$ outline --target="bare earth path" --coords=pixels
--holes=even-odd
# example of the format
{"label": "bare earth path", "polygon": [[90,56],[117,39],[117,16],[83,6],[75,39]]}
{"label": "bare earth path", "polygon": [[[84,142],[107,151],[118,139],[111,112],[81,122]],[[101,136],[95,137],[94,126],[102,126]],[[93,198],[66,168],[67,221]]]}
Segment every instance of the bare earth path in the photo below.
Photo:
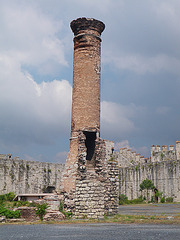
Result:
{"label": "bare earth path", "polygon": [[180,204],[139,204],[137,205],[120,205],[119,208],[119,214],[126,215],[163,215],[174,216],[180,214]]}

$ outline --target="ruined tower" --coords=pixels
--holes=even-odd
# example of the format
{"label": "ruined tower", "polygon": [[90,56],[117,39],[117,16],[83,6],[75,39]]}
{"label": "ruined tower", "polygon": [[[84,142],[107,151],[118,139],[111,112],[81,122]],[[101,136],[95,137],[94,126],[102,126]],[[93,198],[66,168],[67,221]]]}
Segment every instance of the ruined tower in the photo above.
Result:
{"label": "ruined tower", "polygon": [[108,161],[113,148],[113,142],[100,139],[100,77],[101,69],[100,65],[101,55],[101,34],[106,26],[100,21],[90,18],[79,18],[71,22],[71,28],[74,34],[74,51],[73,74],[72,114],[71,125],[71,133],[69,153],[66,162],[62,185],[63,192],[65,192],[65,205],[68,210],[68,206],[70,203],[69,209],[73,210],[76,217],[82,217],[84,214],[90,217],[96,218],[101,217],[107,212],[115,213],[118,205],[118,173],[117,164],[112,161]]}
{"label": "ruined tower", "polygon": [[86,144],[87,152],[86,158],[88,166],[93,166],[94,162],[95,141],[100,135],[100,86],[101,62],[100,64],[101,56],[101,34],[105,27],[104,23],[100,21],[90,18],[79,18],[71,22],[71,28],[74,34],[74,49],[73,72],[73,83],[72,106],[71,129],[70,148],[66,164],[68,171],[71,175],[71,180],[68,173],[67,178],[64,187],[67,192],[74,188],[74,182],[76,177],[77,161],[78,152],[79,146],[79,140],[78,138],[80,134],[84,134],[86,139],[85,146]]}

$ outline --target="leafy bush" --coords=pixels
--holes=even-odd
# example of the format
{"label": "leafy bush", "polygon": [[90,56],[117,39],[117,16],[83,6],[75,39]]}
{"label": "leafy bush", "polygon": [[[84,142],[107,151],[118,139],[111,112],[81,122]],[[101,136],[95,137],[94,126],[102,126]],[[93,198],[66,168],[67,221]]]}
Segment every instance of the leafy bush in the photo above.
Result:
{"label": "leafy bush", "polygon": [[64,211],[64,205],[63,201],[60,201],[59,211],[63,213],[65,217],[65,218],[70,219],[72,216],[72,212],[68,211]]}
{"label": "leafy bush", "polygon": [[160,197],[161,198],[163,194],[163,192],[160,192],[156,191],[155,193],[155,197]]}
{"label": "leafy bush", "polygon": [[122,194],[121,194],[119,198],[119,205],[128,204],[138,204],[143,203],[145,199],[141,196],[139,198],[131,200],[128,200],[127,196]]}
{"label": "leafy bush", "polygon": [[65,216],[65,218],[70,219],[72,216],[72,212],[68,212],[64,211],[62,212]]}
{"label": "leafy bush", "polygon": [[24,206],[28,206],[31,204],[27,201],[21,201],[23,200],[19,201],[15,201],[13,204],[14,208],[15,206],[18,207]]}
{"label": "leafy bush", "polygon": [[128,204],[128,197],[126,195],[122,194],[120,194],[119,199],[119,205]]}
{"label": "leafy bush", "polygon": [[172,197],[168,197],[167,199],[166,197],[166,202],[171,203],[169,202],[173,202],[173,198]]}
{"label": "leafy bush", "polygon": [[6,195],[0,195],[0,202],[2,202],[6,201]]}
{"label": "leafy bush", "polygon": [[46,209],[48,208],[48,205],[45,203],[41,204],[37,204],[36,208],[37,206],[36,215],[38,215],[41,221],[43,221],[43,218],[46,213]]}
{"label": "leafy bush", "polygon": [[16,195],[15,196],[14,192],[10,192],[6,194],[7,201],[13,201],[13,199],[14,199]]}
{"label": "leafy bush", "polygon": [[165,203],[165,198],[163,196],[160,201],[161,203]]}
{"label": "leafy bush", "polygon": [[129,201],[129,204],[138,204],[143,203],[145,199],[141,196],[139,198],[131,200],[127,200]]}
{"label": "leafy bush", "polygon": [[37,203],[33,202],[29,202],[28,207],[37,207]]}
{"label": "leafy bush", "polygon": [[12,200],[16,197],[15,196],[14,192],[9,192],[9,193],[1,195],[0,196],[0,202],[9,201],[14,201]]}
{"label": "leafy bush", "polygon": [[16,211],[10,210],[2,206],[0,206],[0,214],[1,216],[5,216],[7,218],[19,218],[20,216],[20,212],[21,211],[17,210]]}

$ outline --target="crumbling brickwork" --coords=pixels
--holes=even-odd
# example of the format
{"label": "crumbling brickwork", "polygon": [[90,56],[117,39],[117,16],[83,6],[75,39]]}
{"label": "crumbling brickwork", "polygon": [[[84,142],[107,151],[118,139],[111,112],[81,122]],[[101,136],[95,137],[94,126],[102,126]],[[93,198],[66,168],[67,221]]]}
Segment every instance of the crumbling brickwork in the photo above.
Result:
{"label": "crumbling brickwork", "polygon": [[64,178],[64,190],[69,192],[75,188],[77,165],[77,157],[79,153],[79,140],[78,140],[80,132],[86,135],[85,137],[89,139],[88,144],[90,145],[89,148],[91,148],[95,139],[99,137],[100,133],[100,64],[101,42],[101,34],[105,27],[104,23],[100,21],[93,19],[83,18],[79,18],[71,22],[71,28],[74,34],[74,50],[73,73],[73,83],[72,106],[71,126],[71,130],[70,147],[68,156],[66,162],[66,167]]}
{"label": "crumbling brickwork", "polygon": [[[111,152],[112,154],[113,143],[100,139],[100,64],[101,42],[101,34],[105,27],[103,23],[94,19],[80,18],[71,22],[71,28],[74,34],[74,52],[73,75],[72,115],[71,124],[71,131],[70,148],[66,163],[63,181],[63,189],[66,193],[65,202],[67,207],[72,209],[76,217],[81,217],[86,216],[90,218],[102,218],[106,212],[116,213],[118,205],[118,174],[117,163],[113,162],[109,162]],[[70,206],[69,201],[74,205]]]}
{"label": "crumbling brickwork", "polygon": [[95,153],[94,160],[92,164],[86,164],[86,148],[84,147],[85,143],[85,138],[81,136],[79,157],[79,164],[78,173],[76,181],[75,202],[75,217],[81,217],[86,216],[89,218],[100,218],[104,216],[104,214],[109,213],[113,214],[117,213],[118,201],[118,194],[119,188],[118,173],[117,162],[110,160],[112,142],[106,141],[101,139],[97,139],[95,146]]}

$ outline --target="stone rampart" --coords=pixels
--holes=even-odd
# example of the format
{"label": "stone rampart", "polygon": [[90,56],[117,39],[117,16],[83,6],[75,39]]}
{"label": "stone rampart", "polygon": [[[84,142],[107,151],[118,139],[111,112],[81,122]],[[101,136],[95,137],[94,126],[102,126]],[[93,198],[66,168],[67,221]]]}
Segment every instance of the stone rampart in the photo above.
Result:
{"label": "stone rampart", "polygon": [[24,160],[12,159],[12,155],[0,155],[0,194],[4,194],[10,192],[14,192],[15,194],[28,193],[41,193],[46,191],[47,187],[55,188],[56,190],[60,189],[62,173],[64,168],[64,164],[52,163],[41,162],[29,161]]}
{"label": "stone rampart", "polygon": [[180,200],[180,160],[166,160],[159,162],[155,162],[147,164],[135,165],[130,167],[122,168],[119,169],[119,178],[120,194],[123,194],[127,196],[129,200],[137,198],[142,194],[139,190],[139,186],[146,178],[151,180],[152,181],[159,192],[163,192],[163,196],[167,198],[168,197],[173,197],[174,202],[179,202]]}
{"label": "stone rampart", "polygon": [[148,158],[144,158],[144,156],[142,156],[138,153],[134,152],[136,151],[131,151],[131,149],[125,148],[121,148],[120,151],[115,151],[113,154],[113,158],[118,162],[118,166],[121,167],[126,167],[133,166],[138,164],[142,164],[150,162],[150,159]]}
{"label": "stone rampart", "polygon": [[167,145],[163,145],[162,147],[159,145],[152,145],[151,148],[151,161],[154,162],[159,162],[163,160],[174,160],[178,159],[177,150],[178,149],[177,142],[176,143],[176,148],[174,148],[174,145],[170,145],[168,150],[168,148]]}

